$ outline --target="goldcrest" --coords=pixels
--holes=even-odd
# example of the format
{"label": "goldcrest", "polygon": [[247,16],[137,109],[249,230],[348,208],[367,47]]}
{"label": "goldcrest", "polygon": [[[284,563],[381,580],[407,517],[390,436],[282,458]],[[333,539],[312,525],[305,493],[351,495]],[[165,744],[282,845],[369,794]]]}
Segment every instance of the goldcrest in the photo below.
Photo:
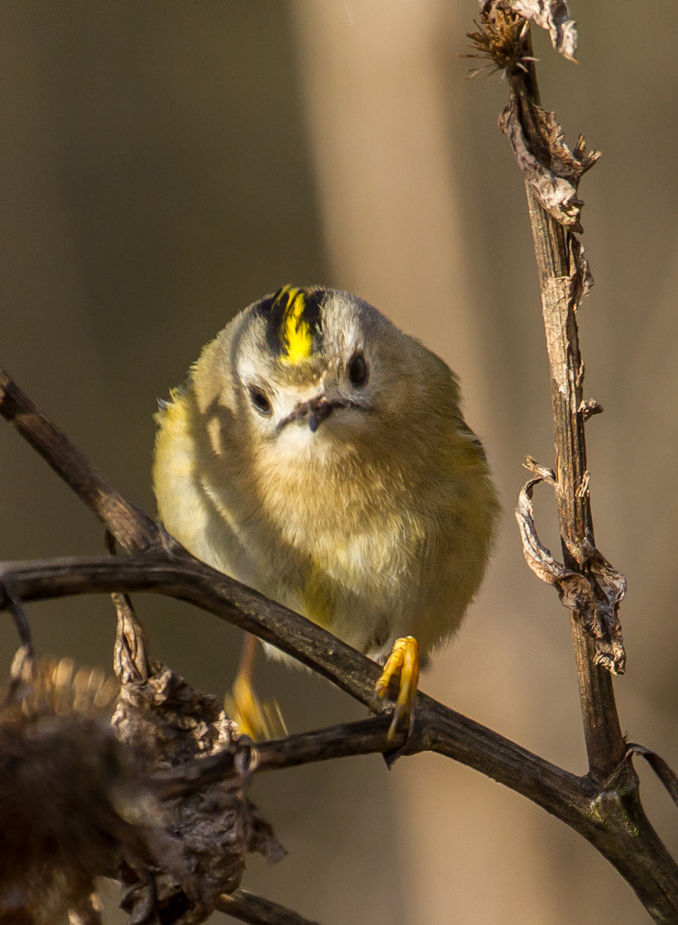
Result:
{"label": "goldcrest", "polygon": [[[285,287],[242,310],[203,350],[184,387],[176,389],[158,414],[153,476],[159,514],[167,530],[198,558],[301,614],[383,665],[397,646],[379,690],[384,692],[390,676],[401,666],[416,688],[416,640],[423,656],[455,632],[484,575],[499,507],[483,447],[461,416],[458,380],[439,357],[395,326],[375,308],[347,292],[319,287]],[[402,697],[404,708],[415,693],[411,690]],[[268,645],[269,655],[288,658]]]}

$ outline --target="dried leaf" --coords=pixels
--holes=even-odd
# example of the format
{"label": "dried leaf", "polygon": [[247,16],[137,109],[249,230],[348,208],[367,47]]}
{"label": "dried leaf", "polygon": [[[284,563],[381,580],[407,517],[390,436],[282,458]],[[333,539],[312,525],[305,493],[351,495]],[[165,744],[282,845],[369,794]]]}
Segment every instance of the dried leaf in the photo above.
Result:
{"label": "dried leaf", "polygon": [[578,183],[583,173],[592,167],[600,155],[596,151],[584,156],[581,137],[573,152],[565,143],[562,130],[553,113],[534,106],[533,112],[541,138],[548,147],[551,166],[547,168],[531,151],[521,120],[519,103],[515,93],[511,92],[509,101],[499,118],[499,126],[509,140],[519,167],[525,179],[543,207],[559,222],[571,230],[579,233],[583,231],[580,220],[583,203],[577,196]]}
{"label": "dried leaf", "polygon": [[539,539],[534,521],[532,498],[534,487],[546,478],[540,475],[526,483],[520,493],[516,514],[526,561],[531,570],[543,581],[556,587],[561,601],[583,625],[588,634],[594,639],[596,651],[595,662],[615,674],[623,674],[625,670],[625,653],[617,610],[626,590],[626,581],[595,548],[589,545],[581,552],[587,574],[575,572],[556,560]]}
{"label": "dried leaf", "polygon": [[577,310],[582,299],[589,294],[594,282],[589,263],[585,253],[585,249],[580,239],[572,234],[569,239],[571,281],[572,279],[572,294],[575,301],[574,309]]}
{"label": "dried leaf", "polygon": [[164,838],[158,841],[151,810],[153,803],[137,754],[116,739],[109,720],[104,690],[112,691],[100,671],[79,671],[74,678],[71,660],[34,662],[23,647],[13,662],[9,692],[0,710],[0,921],[49,925],[69,911],[71,922],[93,925],[101,921],[93,896],[95,877],[115,877],[121,862],[137,872],[156,863],[156,857],[164,847]]}
{"label": "dried leaf", "polygon": [[595,415],[603,413],[604,409],[600,403],[593,399],[588,399],[582,402],[578,410],[582,415],[585,422]]}
{"label": "dried leaf", "polygon": [[548,145],[551,170],[556,176],[569,179],[576,188],[583,174],[593,167],[600,157],[600,152],[596,151],[586,152],[586,143],[583,135],[579,135],[574,150],[571,150],[564,140],[564,134],[562,128],[555,117],[555,113],[535,107],[534,113],[541,131],[541,135]]}
{"label": "dried leaf", "polygon": [[645,758],[670,795],[674,803],[678,806],[678,776],[663,758],[653,751],[637,744],[628,743],[627,748],[626,758],[634,754],[638,754]]}

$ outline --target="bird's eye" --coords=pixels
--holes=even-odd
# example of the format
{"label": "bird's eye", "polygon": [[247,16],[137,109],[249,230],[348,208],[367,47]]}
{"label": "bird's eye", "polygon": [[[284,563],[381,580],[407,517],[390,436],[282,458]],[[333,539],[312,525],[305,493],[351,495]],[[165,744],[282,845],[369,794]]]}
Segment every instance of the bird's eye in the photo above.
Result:
{"label": "bird's eye", "polygon": [[364,386],[367,382],[369,374],[368,368],[364,356],[361,352],[357,352],[350,361],[347,368],[348,377],[353,386],[360,387]]}
{"label": "bird's eye", "polygon": [[255,386],[249,386],[249,392],[251,400],[255,408],[260,414],[268,416],[272,410],[270,401],[264,392],[259,388]]}

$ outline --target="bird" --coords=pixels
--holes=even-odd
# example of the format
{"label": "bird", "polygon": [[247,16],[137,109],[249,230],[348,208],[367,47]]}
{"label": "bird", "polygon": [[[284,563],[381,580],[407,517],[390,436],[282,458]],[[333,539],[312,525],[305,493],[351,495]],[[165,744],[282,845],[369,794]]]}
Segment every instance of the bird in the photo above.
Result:
{"label": "bird", "polygon": [[[400,687],[389,734],[391,741],[399,724],[412,719],[420,667],[436,647],[455,633],[482,580],[494,538],[499,506],[485,450],[460,413],[460,383],[445,362],[418,340],[402,331],[376,308],[349,292],[320,286],[285,286],[244,308],[202,351],[183,386],[173,390],[156,415],[153,481],[159,516],[166,530],[197,558],[309,619],[384,667],[375,694],[385,695],[392,677],[400,675]],[[294,661],[266,643],[269,656]]]}

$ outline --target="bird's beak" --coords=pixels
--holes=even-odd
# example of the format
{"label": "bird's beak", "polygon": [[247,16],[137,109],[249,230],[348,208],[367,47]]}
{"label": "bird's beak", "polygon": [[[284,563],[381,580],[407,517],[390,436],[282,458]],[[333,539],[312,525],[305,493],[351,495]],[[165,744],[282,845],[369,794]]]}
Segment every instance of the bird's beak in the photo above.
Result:
{"label": "bird's beak", "polygon": [[307,404],[308,408],[308,426],[312,433],[316,432],[321,423],[331,415],[336,405],[323,397],[310,400]]}
{"label": "bird's beak", "polygon": [[330,401],[325,396],[321,395],[299,404],[291,414],[280,423],[279,428],[283,427],[292,421],[296,421],[305,420],[311,432],[315,433],[322,422],[329,418],[335,409],[340,408],[347,407],[349,403],[344,401],[338,400]]}

